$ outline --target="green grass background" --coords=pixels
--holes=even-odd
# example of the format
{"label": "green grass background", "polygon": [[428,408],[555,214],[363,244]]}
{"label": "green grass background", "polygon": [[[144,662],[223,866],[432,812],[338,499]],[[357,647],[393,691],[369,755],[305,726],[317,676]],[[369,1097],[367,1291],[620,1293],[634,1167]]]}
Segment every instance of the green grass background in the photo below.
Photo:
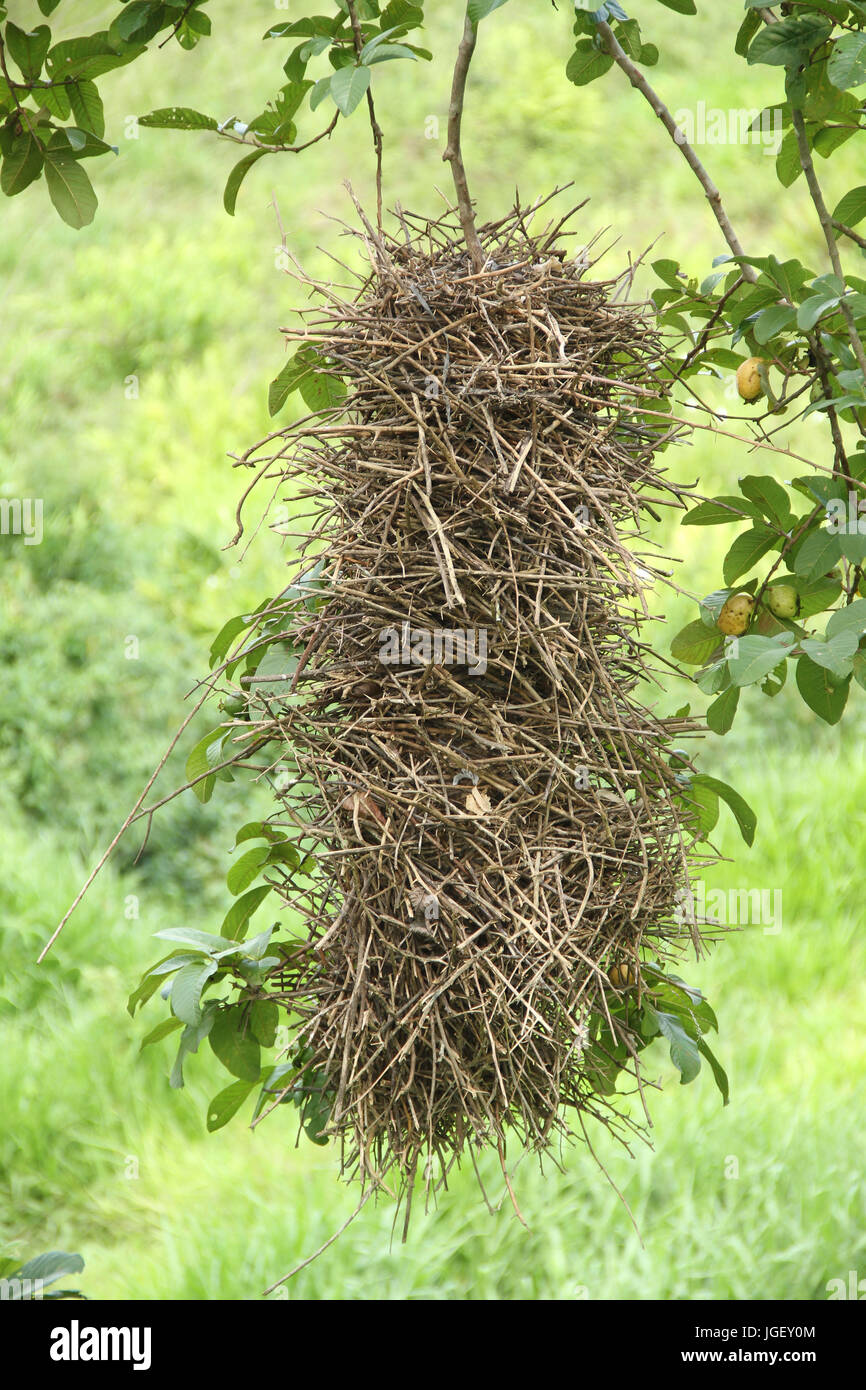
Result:
{"label": "green grass background", "polygon": [[[259,37],[285,10],[259,0],[241,7],[211,4],[216,37],[188,55],[171,45],[100,81],[120,157],[89,162],[101,202],[95,224],[78,234],[59,223],[42,184],[1,207],[0,495],[45,498],[45,539],[40,547],[0,540],[0,1057],[0,1242],[23,1258],[49,1248],[81,1250],[87,1262],[81,1285],[93,1298],[251,1298],[324,1241],[352,1212],[357,1197],[336,1180],[332,1151],[300,1143],[282,1110],[252,1135],[239,1120],[212,1138],[204,1132],[205,1103],[226,1079],[209,1051],[189,1061],[185,1091],[168,1089],[169,1045],[136,1051],[163,1008],[158,999],[133,1023],[124,998],[156,951],[151,933],[169,926],[219,927],[232,831],[262,799],[235,785],[202,809],[189,793],[164,811],[136,868],[134,836],[97,882],[42,968],[33,959],[166,746],[221,621],[283,586],[290,556],[266,529],[245,554],[226,549],[241,481],[228,458],[269,430],[265,389],[283,361],[280,328],[300,298],[277,262],[276,200],[292,251],[314,275],[333,273],[327,253],[351,256],[338,222],[353,220],[344,179],[372,206],[372,159],[361,113],[329,142],[253,169],[232,220],[221,208],[222,185],[238,153],[206,136],[144,130],[127,139],[127,117],[167,104],[191,104],[220,117],[254,115],[277,87],[282,50]],[[825,1298],[827,1280],[866,1270],[864,1191],[864,937],[861,920],[864,695],[856,686],[842,728],[818,726],[791,688],[769,702],[750,689],[732,735],[705,741],[703,769],[732,780],[759,810],[758,839],[749,852],[726,821],[717,839],[730,860],[711,872],[713,885],[783,890],[783,931],[746,927],[688,972],[716,1004],[733,1099],[724,1110],[707,1074],[683,1090],[661,1047],[652,1061],[663,1089],[653,1100],[654,1148],[625,1153],[598,1136],[598,1151],[635,1221],[582,1147],[564,1152],[561,1167],[520,1162],[513,1180],[529,1233],[513,1217],[495,1161],[481,1164],[494,1213],[482,1205],[472,1172],[457,1173],[433,1212],[417,1207],[406,1246],[392,1230],[389,1204],[367,1207],[334,1247],[292,1281],[288,1298]],[[503,215],[517,186],[527,200],[571,180],[558,206],[591,197],[578,223],[581,241],[606,228],[611,268],[650,245],[702,277],[723,248],[699,188],[650,111],[618,75],[577,90],[562,75],[571,48],[569,6],[514,0],[484,24],[468,96],[466,154],[482,217]],[[386,138],[386,197],[416,211],[437,211],[449,178],[441,160],[452,52],[461,24],[458,0],[437,0],[428,30],[434,65],[389,64],[377,70],[377,103]],[[664,52],[653,77],[673,107],[759,107],[778,93],[774,73],[748,70],[731,53],[740,4],[700,5],[701,19],[684,20],[650,0],[632,7]],[[761,147],[717,145],[703,150],[745,244],[827,266],[800,184],[783,193]],[[791,475],[787,460],[703,435],[665,458],[675,477],[725,491],[746,471]],[[701,594],[719,585],[723,532],[669,529],[662,535],[684,589]],[[63,4],[52,19],[57,37],[107,24],[115,5]],[[820,168],[832,202],[858,177],[849,146]],[[827,460],[823,428],[815,416],[794,437],[799,453]],[[694,614],[687,599],[659,595],[658,612],[675,628]],[[38,20],[35,3],[12,0],[10,16],[26,26]],[[680,681],[659,697],[666,710],[691,697]],[[177,759],[159,784],[167,791],[182,773]]]}

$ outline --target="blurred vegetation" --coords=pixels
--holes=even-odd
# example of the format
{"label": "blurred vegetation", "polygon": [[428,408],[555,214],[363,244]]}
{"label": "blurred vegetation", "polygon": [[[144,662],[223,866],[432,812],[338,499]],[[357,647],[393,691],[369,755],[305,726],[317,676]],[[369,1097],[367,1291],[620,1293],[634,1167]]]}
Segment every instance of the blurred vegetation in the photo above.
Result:
{"label": "blurred vegetation", "polygon": [[[239,1121],[212,1138],[203,1131],[206,1099],[225,1082],[208,1052],[189,1060],[187,1090],[168,1090],[169,1047],[137,1051],[145,1029],[161,1019],[158,1003],[133,1024],[124,998],[154,954],[153,931],[180,925],[217,930],[232,828],[263,809],[264,791],[233,784],[202,809],[189,792],[162,812],[139,865],[135,833],[94,887],[42,968],[33,960],[170,740],[220,623],[283,586],[287,553],[266,528],[244,554],[226,549],[241,481],[227,457],[270,429],[265,399],[298,290],[277,267],[278,205],[291,250],[314,275],[338,275],[328,255],[345,256],[338,219],[352,220],[344,179],[371,205],[369,134],[359,120],[297,160],[266,161],[245,183],[234,220],[224,214],[220,193],[235,154],[202,137],[147,130],[125,139],[125,117],[182,99],[223,116],[260,108],[273,88],[274,55],[260,41],[274,5],[248,3],[236,31],[186,54],[167,46],[102,82],[117,160],[98,162],[99,215],[91,228],[75,234],[32,197],[4,204],[0,278],[5,330],[0,348],[0,496],[44,498],[45,538],[38,547],[3,540],[0,552],[0,859],[0,1240],[9,1254],[52,1248],[83,1251],[91,1298],[251,1298],[327,1238],[353,1210],[356,1196],[336,1181],[332,1151],[297,1143],[292,1117],[280,1110],[252,1135]],[[335,1246],[291,1283],[289,1298],[824,1298],[826,1282],[866,1263],[866,1216],[862,1174],[866,951],[859,915],[860,822],[866,789],[859,690],[842,730],[819,725],[787,688],[775,700],[749,699],[730,739],[707,738],[701,766],[733,781],[760,813],[754,851],[724,822],[719,844],[736,859],[712,871],[713,885],[783,890],[782,932],[745,928],[688,973],[711,996],[720,1018],[719,1053],[731,1076],[732,1103],[723,1111],[708,1075],[683,1092],[660,1048],[655,1152],[597,1148],[641,1232],[583,1148],[563,1153],[562,1170],[521,1162],[514,1183],[531,1235],[513,1217],[493,1161],[481,1167],[496,1214],[487,1214],[471,1172],[457,1174],[431,1215],[417,1209],[406,1247],[392,1234],[390,1205],[368,1206]],[[485,24],[469,91],[466,152],[482,217],[500,214],[516,183],[525,199],[573,179],[560,204],[592,196],[579,221],[581,241],[604,228],[611,269],[652,243],[700,275],[722,250],[698,187],[650,112],[617,76],[578,91],[562,75],[570,48],[569,9],[518,0]],[[449,69],[462,6],[451,0],[432,7],[432,68],[389,63],[377,86],[378,117],[386,131],[386,197],[418,211],[439,208]],[[654,78],[671,106],[761,107],[774,79],[733,63],[731,6],[706,6],[698,22],[640,0],[633,7],[664,53]],[[758,145],[703,150],[745,244],[825,263],[796,186],[783,195]],[[740,443],[701,436],[666,457],[673,475],[715,492],[756,463]],[[725,536],[666,524],[658,535],[684,589],[703,594],[716,586]],[[815,416],[801,427],[800,453],[826,451],[824,428]],[[693,615],[687,598],[659,597],[670,632]],[[164,794],[180,782],[194,727],[158,784]],[[843,149],[827,172],[828,199],[853,176]],[[695,697],[683,681],[658,695],[667,710]],[[89,10],[97,28],[105,6],[77,3],[75,29]],[[785,460],[763,455],[761,469],[785,477]]]}

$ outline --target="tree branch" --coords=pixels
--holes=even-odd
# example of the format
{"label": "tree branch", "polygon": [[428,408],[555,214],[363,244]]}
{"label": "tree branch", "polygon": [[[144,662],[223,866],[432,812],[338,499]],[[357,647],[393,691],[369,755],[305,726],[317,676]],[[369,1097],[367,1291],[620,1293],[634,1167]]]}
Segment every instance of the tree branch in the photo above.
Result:
{"label": "tree branch", "polygon": [[[678,147],[703,188],[710,206],[729,248],[736,257],[746,259],[746,254],[723,207],[721,195],[702,162],[677,125],[670,111],[637,67],[625,53],[607,22],[599,21],[596,27],[606,46],[607,52],[626,75],[633,86],[643,95]],[[757,273],[751,265],[745,262],[742,266],[743,277],[753,283],[757,281]]]}
{"label": "tree branch", "polygon": [[473,267],[477,271],[483,267],[484,255],[476,230],[475,219],[461,147],[461,127],[467,77],[477,38],[477,27],[470,19],[467,11],[462,39],[458,49],[453,78],[449,112],[447,145],[443,155],[443,161],[450,162],[461,224]]}
{"label": "tree branch", "polygon": [[[367,101],[376,159],[377,221],[377,230],[382,234],[383,224],[382,166],[383,158],[383,133],[377,121],[371,85],[367,90]],[[362,30],[356,7],[355,0],[347,0],[347,6],[352,28],[356,55],[359,59],[364,45]]]}
{"label": "tree branch", "polygon": [[[833,272],[845,286],[846,280],[833,228],[833,221],[825,203],[810,150],[804,117],[801,109],[792,105],[792,118],[797,140],[800,162],[804,172],[811,197],[823,231]],[[858,331],[852,310],[843,296],[839,306],[846,321],[848,337],[866,383],[866,353]]]}
{"label": "tree branch", "polygon": [[862,249],[866,250],[866,239],[859,234],[849,226],[835,218],[832,218],[832,226],[843,235],[851,239]]}

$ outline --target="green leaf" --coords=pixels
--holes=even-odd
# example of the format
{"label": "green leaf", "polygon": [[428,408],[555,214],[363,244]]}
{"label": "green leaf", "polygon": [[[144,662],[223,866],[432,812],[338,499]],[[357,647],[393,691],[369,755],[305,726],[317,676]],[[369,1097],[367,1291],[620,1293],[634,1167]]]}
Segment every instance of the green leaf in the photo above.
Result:
{"label": "green leaf", "polygon": [[498,8],[507,3],[507,0],[469,0],[467,8],[468,17],[473,24],[477,24],[484,18]]}
{"label": "green leaf", "polygon": [[41,176],[44,158],[41,144],[30,131],[26,131],[13,140],[8,154],[4,157],[0,174],[0,188],[5,195],[11,197],[21,192]]}
{"label": "green leaf", "polygon": [[250,169],[258,160],[267,155],[270,151],[257,149],[239,161],[232,170],[227,181],[223,197],[224,209],[231,215],[235,215],[236,202],[241,185]]}
{"label": "green leaf", "polygon": [[734,685],[752,685],[769,675],[787,654],[785,650],[794,643],[794,633],[786,631],[779,637],[760,637],[752,632],[746,637],[737,637],[737,656],[732,657],[728,665]]}
{"label": "green leaf", "polygon": [[691,508],[682,521],[681,525],[713,525],[727,523],[737,523],[748,519],[759,520],[759,513],[754,506],[746,506],[741,499],[735,496],[721,496],[716,498],[706,500]]}
{"label": "green leaf", "polygon": [[16,1269],[16,1277],[20,1280],[25,1279],[33,1281],[39,1279],[44,1287],[67,1274],[80,1273],[84,1268],[84,1260],[80,1254],[56,1251],[50,1251],[35,1257]]}
{"label": "green leaf", "polygon": [[711,731],[719,735],[725,735],[732,726],[737,709],[741,690],[737,686],[732,686],[714,700],[707,710],[706,715],[706,722]]}
{"label": "green leaf", "polygon": [[139,1052],[149,1045],[155,1044],[184,1026],[181,1020],[176,1017],[172,1017],[163,1021],[147,1034],[140,1044]]}
{"label": "green leaf", "polygon": [[45,150],[45,175],[51,200],[62,219],[75,230],[92,223],[98,204],[97,197],[86,172],[73,157],[56,151]]}
{"label": "green leaf", "polygon": [[182,1031],[177,1054],[171,1074],[169,1084],[174,1090],[184,1087],[183,1064],[188,1054],[197,1052],[200,1043],[208,1034],[215,1017],[216,1004],[212,1002],[207,1005],[196,1023],[187,1025]]}
{"label": "green leaf", "polygon": [[29,32],[20,28],[10,20],[6,24],[4,37],[9,54],[20,69],[25,81],[33,81],[38,78],[50,46],[51,32],[47,25],[39,25]]}
{"label": "green leaf", "polygon": [[682,794],[682,798],[693,821],[698,840],[706,840],[718,821],[719,809],[717,796],[710,790],[695,784],[692,780]]}
{"label": "green leaf", "polygon": [[346,397],[346,384],[338,377],[321,369],[304,377],[299,384],[300,394],[310,410],[316,412],[336,409]]}
{"label": "green leaf", "polygon": [[828,312],[838,306],[841,298],[840,294],[828,296],[824,294],[809,296],[800,306],[797,312],[797,327],[805,332],[811,331],[822,317]]}
{"label": "green leaf", "polygon": [[249,891],[237,899],[226,915],[221,927],[221,935],[240,942],[244,938],[250,919],[268,893],[272,891],[270,884],[265,884]]}
{"label": "green leaf", "polygon": [[672,1061],[681,1074],[681,1084],[687,1084],[696,1078],[700,1070],[700,1057],[697,1042],[687,1034],[680,1020],[675,1015],[660,1011],[655,1011],[660,1032],[668,1042]]}
{"label": "green leaf", "polygon": [[323,36],[333,36],[343,21],[343,16],[338,15],[334,17],[322,16],[313,16],[292,22],[281,23],[273,26],[263,35],[264,39],[285,37],[295,35],[306,37]]}
{"label": "green leaf", "polygon": [[188,756],[185,767],[187,781],[193,784],[192,789],[198,800],[205,803],[211,799],[215,784],[215,776],[202,776],[221,761],[222,744],[226,734],[225,728],[221,727],[211,731],[198,741]]}
{"label": "green leaf", "polygon": [[138,1006],[144,1004],[156,992],[160,985],[160,977],[157,973],[160,967],[170,960],[176,957],[178,953],[172,953],[144,973],[141,980],[135,990],[129,995],[127,1003],[127,1010],[132,1018]]}
{"label": "green leaf", "polygon": [[866,33],[859,31],[843,35],[836,39],[827,69],[830,80],[837,88],[846,89],[859,86],[866,83]]}
{"label": "green leaf", "polygon": [[244,891],[259,875],[266,863],[270,852],[270,847],[266,845],[256,847],[248,851],[233,864],[227,875],[227,884],[232,894],[236,895]]}
{"label": "green leaf", "polygon": [[795,574],[807,580],[816,579],[832,570],[841,557],[840,535],[819,527],[807,535],[798,549],[794,563]]}
{"label": "green leaf", "polygon": [[842,716],[848,697],[851,679],[850,675],[838,683],[830,672],[804,655],[797,660],[796,681],[798,689],[806,705],[823,720],[832,725],[838,723]]}
{"label": "green leaf", "polygon": [[850,629],[837,632],[829,641],[816,638],[804,639],[800,642],[800,649],[807,657],[830,672],[837,681],[849,676],[853,670],[853,658],[859,643],[859,632]]}
{"label": "green leaf", "polygon": [[202,952],[198,950],[193,952],[177,952],[154,965],[148,973],[152,976],[163,977],[168,974],[172,973],[188,963],[201,961]]}
{"label": "green leaf", "polygon": [[[53,86],[47,85],[35,87],[34,92],[35,99],[40,102],[52,116],[62,121],[66,120],[71,114],[71,107],[66,87],[62,85]],[[0,79],[0,100],[4,100],[5,94],[4,89],[5,85]]]}
{"label": "green leaf", "polygon": [[247,1080],[239,1080],[232,1083],[213,1098],[208,1107],[206,1124],[209,1132],[213,1133],[229,1122],[240,1109],[252,1090],[255,1083]]}
{"label": "green leaf", "polygon": [[769,550],[779,543],[780,538],[778,532],[761,523],[759,523],[735,539],[726,556],[723,565],[723,577],[726,584],[731,585],[739,577],[753,568],[760,558]]}
{"label": "green leaf", "polygon": [[260,961],[264,958],[266,952],[275,928],[273,925],[250,940],[245,949],[245,958],[249,960]]}
{"label": "green leaf", "polygon": [[775,166],[777,177],[782,186],[786,188],[790,187],[803,172],[796,133],[793,129],[785,134],[776,157]]}
{"label": "green leaf", "polygon": [[761,313],[753,328],[754,337],[759,344],[765,344],[781,332],[791,327],[796,321],[796,311],[792,306],[778,305],[769,307]]}
{"label": "green leaf", "polygon": [[284,841],[288,838],[285,832],[279,831],[267,822],[259,821],[252,821],[247,823],[237,831],[235,839],[235,848],[241,843],[253,839],[264,839],[270,843]]}
{"label": "green leaf", "polygon": [[753,10],[749,10],[739,28],[735,43],[735,51],[738,56],[745,57],[750,43],[762,26],[761,17]]}
{"label": "green leaf", "polygon": [[722,643],[721,633],[711,630],[699,619],[690,623],[675,636],[671,644],[671,652],[675,660],[691,665],[704,665]]}
{"label": "green leaf", "polygon": [[118,153],[117,147],[112,146],[96,135],[92,131],[69,125],[56,130],[49,141],[48,150],[59,151],[62,156],[72,157],[77,160],[100,156],[109,152]]}
{"label": "green leaf", "polygon": [[104,135],[105,127],[103,104],[96,85],[91,80],[82,79],[69,83],[67,87],[71,110],[79,127],[92,133],[101,139]]}
{"label": "green leaf", "polygon": [[275,1000],[257,1000],[251,1005],[249,1020],[250,1030],[254,1038],[265,1048],[271,1048],[275,1045],[276,1034],[279,1023],[279,1006]]}
{"label": "green leaf", "polygon": [[172,1011],[176,1017],[188,1025],[195,1026],[201,1021],[200,1001],[203,988],[218,967],[216,961],[210,960],[203,964],[192,963],[183,967],[174,978],[171,991],[170,1000]]}
{"label": "green leaf", "polygon": [[172,928],[162,930],[154,934],[158,938],[192,946],[216,960],[239,949],[237,939],[213,935],[193,928]]}
{"label": "green leaf", "polygon": [[729,1104],[729,1081],[725,1071],[704,1039],[702,1037],[697,1045],[700,1053],[708,1062],[717,1087],[721,1093],[724,1107]]}
{"label": "green leaf", "polygon": [[828,621],[826,629],[827,637],[831,639],[843,632],[853,632],[860,636],[866,633],[866,599],[860,598],[849,605],[834,612]]}
{"label": "green leaf", "polygon": [[129,63],[146,51],[146,44],[127,44],[120,53],[110,44],[106,30],[94,34],[60,42],[51,48],[47,56],[47,71],[56,80],[72,77],[92,79]]}
{"label": "green leaf", "polygon": [[757,816],[741,795],[723,781],[704,774],[699,774],[693,778],[693,785],[701,785],[714,791],[728,806],[734,815],[743,838],[747,845],[751,846],[753,842],[757,823]]}
{"label": "green leaf", "polygon": [[702,668],[694,677],[695,682],[705,694],[714,695],[724,690],[730,686],[730,676],[725,658],[720,658],[711,664]]}
{"label": "green leaf", "polygon": [[788,494],[783,486],[770,476],[747,475],[739,480],[739,487],[744,496],[755,503],[769,520],[775,523],[785,531],[789,527],[791,510]]}
{"label": "green leaf", "polygon": [[327,370],[323,359],[313,344],[304,343],[297,349],[270,386],[268,399],[269,413],[274,416],[282,409],[290,394],[299,389],[306,404],[314,411],[335,408],[345,396],[346,388],[342,381]]}
{"label": "green leaf", "polygon": [[209,1035],[210,1046],[217,1057],[231,1074],[251,1084],[258,1082],[261,1074],[261,1047],[249,1030],[246,1017],[246,1008],[242,1005],[234,1005],[218,1011]]}
{"label": "green leaf", "polygon": [[859,186],[852,189],[841,198],[833,213],[834,219],[850,227],[858,225],[866,215],[866,186]]}
{"label": "green leaf", "polygon": [[693,15],[697,13],[695,0],[660,0],[661,4],[678,13],[686,15]]}
{"label": "green leaf", "polygon": [[38,0],[38,6],[42,14],[48,17],[56,9],[60,2],[60,0]]}
{"label": "green leaf", "polygon": [[191,108],[174,106],[170,108],[162,108],[156,109],[138,119],[138,125],[147,127],[172,129],[217,131],[219,127],[216,119]]}
{"label": "green leaf", "polygon": [[416,61],[419,56],[430,58],[425,52],[403,44],[391,43],[374,51],[368,61],[371,66],[382,62],[405,59]]}
{"label": "green leaf", "polygon": [[829,20],[815,15],[800,18],[790,17],[765,27],[755,38],[748,49],[747,60],[750,65],[759,63],[796,69],[808,59],[811,50],[828,37],[833,26]]}
{"label": "green leaf", "polygon": [[566,78],[577,86],[586,85],[607,73],[613,65],[614,61],[610,55],[599,50],[590,39],[583,39],[578,42],[574,52],[566,65]]}
{"label": "green leaf", "polygon": [[162,24],[166,8],[163,4],[148,0],[134,0],[128,3],[111,24],[108,33],[109,42],[118,47],[131,43],[144,44],[158,32]]}
{"label": "green leaf", "polygon": [[344,116],[349,116],[356,108],[365,95],[370,85],[371,75],[370,68],[365,66],[347,65],[335,72],[330,79],[330,93],[338,108]]}
{"label": "green leaf", "polygon": [[381,22],[383,26],[399,25],[404,28],[414,28],[423,24],[424,17],[422,6],[412,0],[390,0],[381,15]]}

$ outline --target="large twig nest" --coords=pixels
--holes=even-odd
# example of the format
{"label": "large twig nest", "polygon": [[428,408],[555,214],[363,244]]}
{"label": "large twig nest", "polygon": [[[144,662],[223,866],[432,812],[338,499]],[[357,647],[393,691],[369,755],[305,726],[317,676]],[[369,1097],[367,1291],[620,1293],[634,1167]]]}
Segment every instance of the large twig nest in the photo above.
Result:
{"label": "large twig nest", "polygon": [[641,532],[646,507],[680,503],[653,461],[671,434],[659,344],[642,310],[618,301],[624,283],[590,281],[588,258],[570,260],[518,210],[483,236],[492,253],[482,273],[473,274],[451,219],[432,224],[406,216],[396,241],[369,236],[372,267],[356,298],[346,302],[324,287],[300,337],[318,346],[313,370],[327,399],[335,372],[348,386],[346,399],[261,444],[242,459],[309,500],[314,515],[300,547],[310,588],[303,601],[275,603],[296,651],[282,681],[260,675],[252,684],[250,740],[272,735],[294,775],[282,792],[280,816],[318,856],[318,873],[286,889],[286,901],[306,918],[307,938],[268,980],[304,1045],[305,1078],[321,1093],[328,1132],[341,1140],[344,1169],[374,1183],[391,1173],[404,1185],[422,1162],[444,1174],[468,1143],[503,1145],[509,1127],[529,1148],[548,1148],[557,1132],[593,1115],[626,1131],[637,1123],[619,1116],[599,1089],[592,1020],[606,1017],[613,983],[640,987],[641,960],[677,955],[689,941],[673,907],[689,876],[690,836],[669,759],[671,735],[690,731],[686,719],[658,719],[642,701],[641,683],[655,678],[642,634],[655,567]]}

